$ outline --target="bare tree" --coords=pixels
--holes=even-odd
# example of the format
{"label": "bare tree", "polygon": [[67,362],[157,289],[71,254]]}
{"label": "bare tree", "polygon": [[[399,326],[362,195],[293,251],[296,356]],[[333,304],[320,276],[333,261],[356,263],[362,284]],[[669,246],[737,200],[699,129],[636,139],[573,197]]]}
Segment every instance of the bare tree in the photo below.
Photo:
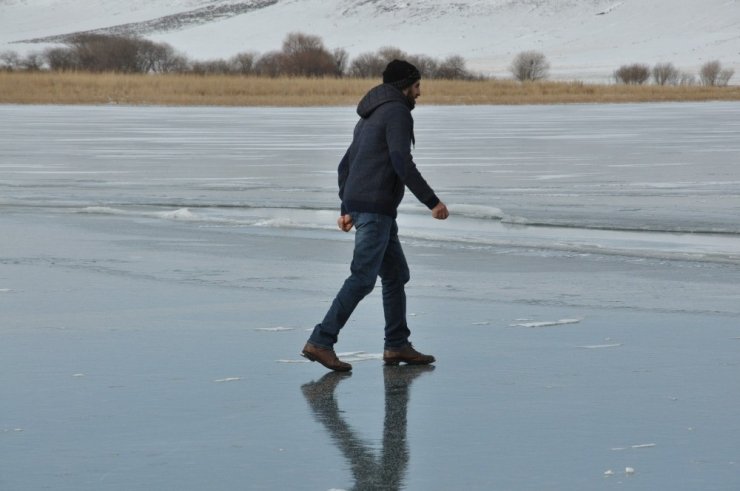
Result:
{"label": "bare tree", "polygon": [[336,71],[337,76],[342,76],[346,74],[348,69],[349,59],[349,54],[345,49],[341,48],[337,48],[331,53],[334,59]]}
{"label": "bare tree", "polygon": [[67,48],[57,47],[59,48],[51,48],[47,49],[42,53],[50,70],[57,71],[67,71],[76,70],[78,66],[78,61],[73,51]]}
{"label": "bare tree", "polygon": [[460,55],[454,55],[444,59],[439,65],[436,74],[436,78],[447,79],[464,79],[469,78],[469,74],[465,66],[465,61]]}
{"label": "bare tree", "polygon": [[658,85],[677,85],[679,78],[679,72],[672,63],[659,63],[654,66],[652,70],[653,81]]}
{"label": "bare tree", "polygon": [[424,78],[437,78],[440,62],[430,56],[422,55],[409,55],[407,61],[417,67]]}
{"label": "bare tree", "polygon": [[256,71],[256,63],[258,59],[258,54],[254,52],[243,52],[235,55],[229,60],[229,64],[233,73],[244,75],[253,75]]}
{"label": "bare tree", "polygon": [[516,80],[523,82],[528,81],[535,81],[547,78],[550,65],[543,53],[535,51],[526,51],[518,54],[510,66],[510,70]]}
{"label": "bare tree", "polygon": [[254,68],[257,75],[270,77],[274,78],[280,76],[283,72],[285,55],[281,52],[273,51],[274,52],[269,52],[261,56],[256,62]]}
{"label": "bare tree", "polygon": [[335,58],[324,46],[323,42],[320,37],[301,33],[290,33],[283,42],[283,48],[282,53],[284,57],[283,75],[316,77],[323,76],[338,76],[337,67]]}
{"label": "bare tree", "polygon": [[0,54],[0,68],[6,71],[12,71],[18,68],[20,64],[20,58],[17,52],[13,51],[5,51]]}
{"label": "bare tree", "polygon": [[718,79],[718,86],[726,86],[728,85],[730,80],[733,76],[734,74],[734,70],[732,69],[725,69],[720,72]]}
{"label": "bare tree", "polygon": [[172,46],[166,43],[157,43],[144,39],[137,39],[137,71],[144,73],[164,73],[183,72],[187,70],[188,64],[186,57],[176,52]]}
{"label": "bare tree", "polygon": [[716,86],[719,79],[720,72],[722,71],[721,63],[717,60],[706,62],[700,69],[699,75],[702,85],[709,86]]}
{"label": "bare tree", "polygon": [[157,61],[157,72],[162,73],[184,73],[188,71],[190,63],[185,55],[172,51],[166,50],[164,56]]}
{"label": "bare tree", "polygon": [[678,79],[678,85],[683,86],[692,86],[696,85],[696,78],[693,74],[686,72],[680,72]]}
{"label": "bare tree", "polygon": [[350,65],[349,72],[351,76],[361,78],[377,78],[381,76],[387,64],[381,57],[373,53],[366,53],[360,55],[354,59]]}
{"label": "bare tree", "polygon": [[294,32],[288,34],[284,40],[282,48],[283,53],[289,56],[298,53],[320,50],[324,49],[323,41],[318,36],[306,34],[298,32]]}
{"label": "bare tree", "polygon": [[227,75],[232,73],[230,64],[225,59],[212,59],[214,60],[198,61],[192,62],[191,67],[191,72],[198,75]]}
{"label": "bare tree", "polygon": [[97,34],[81,34],[68,41],[68,48],[51,48],[44,51],[43,58],[51,70],[75,70],[97,72],[108,71],[130,73],[160,73],[183,72],[188,70],[188,61],[184,55],[177,53],[168,43],[156,43],[152,41],[135,37],[101,35]]}
{"label": "bare tree", "polygon": [[44,56],[41,54],[36,52],[29,53],[20,60],[19,67],[26,71],[39,71],[43,68],[45,60]]}
{"label": "bare tree", "polygon": [[642,85],[650,78],[650,69],[647,65],[639,64],[633,64],[631,65],[624,65],[614,72],[614,76],[617,82],[632,85]]}
{"label": "bare tree", "polygon": [[78,62],[78,69],[87,71],[98,72],[108,71],[128,73],[141,71],[138,55],[139,49],[139,40],[135,38],[94,34],[80,34],[73,37],[68,44],[73,51]]}
{"label": "bare tree", "polygon": [[401,60],[405,60],[408,56],[404,51],[399,48],[391,46],[385,46],[378,49],[377,53],[378,57],[382,59],[385,65],[396,59]]}
{"label": "bare tree", "polygon": [[452,55],[441,61],[425,55],[409,55],[398,48],[392,47],[383,47],[375,53],[364,53],[355,58],[350,65],[348,72],[350,76],[366,78],[379,78],[389,62],[395,59],[403,59],[417,67],[424,78],[463,79],[472,79],[476,76],[467,70],[464,58],[458,55]]}
{"label": "bare tree", "polygon": [[734,70],[730,69],[723,69],[721,63],[717,60],[716,60],[705,63],[700,70],[700,79],[702,84],[706,86],[727,86],[730,80],[734,74]]}

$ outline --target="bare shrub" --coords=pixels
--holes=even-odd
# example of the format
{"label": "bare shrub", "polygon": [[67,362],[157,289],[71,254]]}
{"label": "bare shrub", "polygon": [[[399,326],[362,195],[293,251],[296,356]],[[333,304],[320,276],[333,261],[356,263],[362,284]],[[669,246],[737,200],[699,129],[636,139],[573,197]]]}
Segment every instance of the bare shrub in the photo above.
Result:
{"label": "bare shrub", "polygon": [[510,70],[516,80],[523,82],[541,80],[547,78],[550,66],[544,54],[536,51],[526,51],[518,54],[513,61],[510,67]]}
{"label": "bare shrub", "polygon": [[44,66],[45,59],[43,55],[37,52],[33,52],[28,54],[20,60],[20,68],[27,71],[40,71]]}
{"label": "bare shrub", "polygon": [[256,64],[259,55],[254,52],[243,52],[235,55],[228,61],[232,73],[244,75],[251,75],[256,73]]}
{"label": "bare shrub", "polygon": [[348,69],[349,59],[349,54],[345,49],[341,48],[336,48],[332,53],[335,65],[335,70],[338,76],[342,76],[346,74]]}
{"label": "bare shrub", "polygon": [[374,53],[364,53],[355,58],[350,64],[349,73],[351,76],[361,78],[379,78],[384,70],[387,64],[380,56]]}
{"label": "bare shrub", "polygon": [[677,85],[679,80],[679,72],[672,63],[659,63],[654,66],[652,70],[652,75],[654,82],[658,85]]}
{"label": "bare shrub", "polygon": [[187,70],[188,64],[187,58],[183,55],[176,52],[172,46],[166,43],[157,43],[147,40],[138,40],[137,61],[138,71],[145,73],[170,73],[183,72]]}
{"label": "bare shrub", "polygon": [[680,72],[678,79],[678,85],[683,86],[692,86],[696,85],[696,76],[690,73],[686,72]]}
{"label": "bare shrub", "polygon": [[74,36],[67,43],[68,48],[53,48],[44,52],[44,56],[49,67],[53,70],[74,70],[96,72],[145,73],[165,73],[185,71],[188,63],[185,56],[177,53],[168,43],[158,43],[137,37],[104,35],[87,33]]}
{"label": "bare shrub", "polygon": [[435,79],[471,79],[476,77],[466,69],[466,62],[461,56],[453,55],[441,61],[425,55],[408,55],[400,49],[392,47],[383,47],[375,53],[367,53],[360,55],[351,62],[348,72],[350,76],[365,78],[379,78],[389,62],[395,59],[403,59],[417,67],[424,78]]}
{"label": "bare shrub", "polygon": [[282,53],[284,58],[283,63],[283,74],[293,76],[307,76],[311,77],[326,76],[337,76],[337,65],[334,57],[324,46],[323,42],[320,37],[301,33],[290,33],[283,42],[283,46]]}
{"label": "bare shrub", "polygon": [[706,63],[702,66],[700,70],[699,75],[702,85],[709,86],[713,86],[717,85],[720,73],[722,70],[721,64],[718,60],[714,60]]}
{"label": "bare shrub", "polygon": [[436,78],[447,79],[453,80],[454,79],[465,79],[469,78],[469,73],[465,66],[465,61],[460,55],[453,55],[442,61],[439,65],[436,74]]}
{"label": "bare shrub", "polygon": [[411,55],[407,57],[407,61],[417,67],[424,78],[437,78],[440,62],[432,57],[424,55]]}
{"label": "bare shrub", "polygon": [[733,76],[734,74],[734,70],[732,69],[725,69],[720,72],[718,79],[718,86],[723,86],[723,87],[728,85],[730,80]]}
{"label": "bare shrub", "polygon": [[630,85],[642,85],[650,78],[650,69],[647,65],[639,64],[633,64],[631,65],[624,65],[617,70],[614,74],[614,76],[617,82]]}
{"label": "bare shrub", "polygon": [[73,51],[67,48],[49,48],[43,52],[43,56],[44,56],[49,69],[56,71],[69,71],[76,70],[78,66],[78,61]]}
{"label": "bare shrub", "polygon": [[408,54],[399,48],[391,46],[385,46],[378,49],[377,54],[383,61],[385,66],[386,65],[395,59],[404,60],[408,58]]}
{"label": "bare shrub", "polygon": [[80,34],[73,37],[68,43],[75,52],[79,65],[79,69],[94,72],[102,72],[106,71],[128,73],[141,72],[138,56],[139,46],[139,40],[130,37],[112,36],[97,34]]}
{"label": "bare shrub", "polygon": [[214,60],[196,61],[191,63],[191,72],[198,75],[224,75],[232,73],[231,66],[228,61],[221,59],[212,59]]}
{"label": "bare shrub", "polygon": [[279,76],[283,73],[284,59],[284,55],[282,52],[274,51],[265,54],[260,57],[255,64],[254,68],[257,75],[261,76],[272,77],[274,78]]}
{"label": "bare shrub", "polygon": [[730,80],[734,74],[734,70],[730,69],[723,69],[721,63],[717,60],[716,60],[705,63],[701,68],[699,74],[702,85],[709,86],[727,86]]}
{"label": "bare shrub", "polygon": [[17,52],[13,51],[5,51],[0,54],[0,68],[6,71],[12,71],[18,69],[20,65],[20,58]]}

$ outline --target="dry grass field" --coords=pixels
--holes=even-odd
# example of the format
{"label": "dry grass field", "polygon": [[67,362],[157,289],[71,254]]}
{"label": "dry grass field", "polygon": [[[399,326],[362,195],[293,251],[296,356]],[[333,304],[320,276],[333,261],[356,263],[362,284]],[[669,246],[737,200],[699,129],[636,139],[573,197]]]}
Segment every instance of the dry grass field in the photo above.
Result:
{"label": "dry grass field", "polygon": [[[366,79],[264,78],[229,76],[167,75],[133,75],[45,72],[0,72],[0,104],[104,104],[159,105],[274,106],[304,106],[353,105],[378,81]],[[646,85],[640,86],[587,84],[579,82],[550,82],[522,83],[500,80],[469,81],[423,80],[421,104],[545,104],[568,103],[612,103],[666,101],[740,100],[740,86],[718,87],[688,86],[684,87]]]}

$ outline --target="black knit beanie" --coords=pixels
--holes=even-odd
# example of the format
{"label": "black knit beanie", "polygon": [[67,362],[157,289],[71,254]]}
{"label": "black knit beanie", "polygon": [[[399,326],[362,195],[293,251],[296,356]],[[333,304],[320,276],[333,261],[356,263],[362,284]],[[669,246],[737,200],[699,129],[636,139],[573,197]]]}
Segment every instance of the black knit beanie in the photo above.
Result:
{"label": "black knit beanie", "polygon": [[401,90],[408,88],[421,78],[421,75],[418,69],[413,65],[405,61],[395,59],[389,63],[383,73],[383,84],[389,84]]}

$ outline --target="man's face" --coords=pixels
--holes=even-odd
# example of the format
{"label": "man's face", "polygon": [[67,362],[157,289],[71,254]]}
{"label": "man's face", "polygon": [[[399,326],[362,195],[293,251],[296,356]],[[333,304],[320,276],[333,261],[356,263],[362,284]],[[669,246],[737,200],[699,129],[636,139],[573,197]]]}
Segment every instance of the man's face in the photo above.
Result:
{"label": "man's face", "polygon": [[413,85],[404,90],[403,92],[413,107],[415,105],[415,101],[421,94],[420,81],[416,81]]}

